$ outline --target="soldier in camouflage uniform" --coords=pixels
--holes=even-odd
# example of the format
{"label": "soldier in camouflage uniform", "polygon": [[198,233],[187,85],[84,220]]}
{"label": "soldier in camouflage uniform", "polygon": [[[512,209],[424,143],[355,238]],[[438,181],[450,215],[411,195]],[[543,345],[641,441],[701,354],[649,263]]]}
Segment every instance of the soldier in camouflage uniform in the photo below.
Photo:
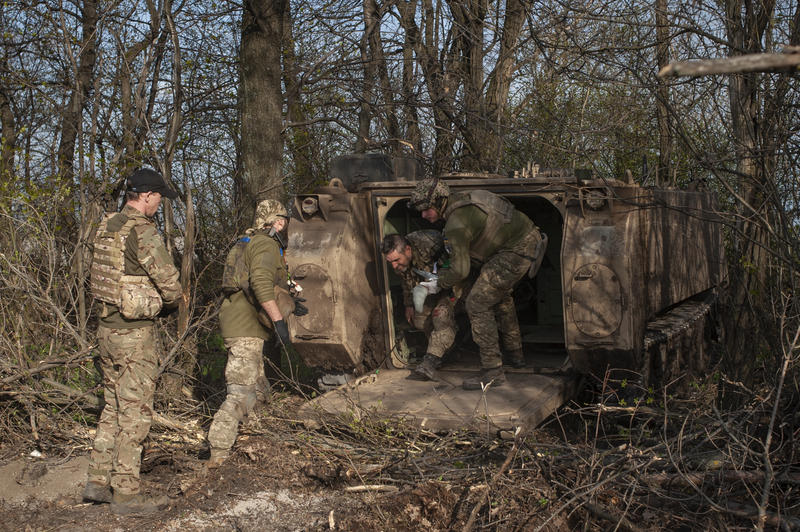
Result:
{"label": "soldier in camouflage uniform", "polygon": [[88,501],[112,503],[112,510],[117,513],[152,512],[168,505],[167,497],[150,498],[141,493],[139,477],[142,443],[148,434],[152,419],[153,399],[159,361],[157,335],[153,322],[163,307],[175,307],[181,294],[179,275],[152,219],[161,204],[162,197],[173,198],[178,196],[165,183],[160,174],[150,169],[138,169],[127,179],[126,205],[119,212],[105,216],[95,236],[91,280],[93,293],[100,306],[100,323],[97,331],[100,349],[100,363],[103,375],[105,405],[99,419],[88,471],[88,481],[82,497]]}
{"label": "soldier in camouflage uniform", "polygon": [[[423,285],[427,280],[420,272],[435,274],[445,258],[443,236],[438,230],[420,230],[408,234],[404,237],[396,234],[387,235],[383,240],[381,249],[387,261],[402,279],[403,299],[406,320],[416,328],[425,332],[428,337],[428,345],[422,362],[415,368],[414,373],[421,378],[429,380],[437,380],[436,371],[441,365],[442,357],[452,345],[455,338],[456,328],[454,313],[454,300],[449,291],[441,291],[435,294],[429,294],[429,290]],[[427,294],[420,309],[420,302],[415,303],[412,297],[415,287],[422,288],[423,294]]]}
{"label": "soldier in camouflage uniform", "polygon": [[438,286],[446,290],[469,275],[471,261],[480,265],[480,273],[465,301],[474,340],[479,346],[482,371],[478,376],[463,380],[462,387],[469,390],[477,390],[487,385],[498,386],[505,382],[499,339],[501,335],[512,366],[521,367],[525,365],[520,331],[512,296],[513,288],[531,269],[541,249],[542,237],[538,229],[527,216],[515,209],[509,201],[488,191],[478,190],[451,194],[447,185],[437,179],[426,179],[417,186],[411,196],[410,206],[420,211],[423,218],[432,223],[445,219],[444,235],[446,248],[450,255],[450,266],[441,270],[438,279]]}
{"label": "soldier in camouflage uniform", "polygon": [[290,313],[303,316],[308,310],[289,295],[289,276],[283,255],[285,247],[282,233],[288,222],[288,213],[280,202],[268,198],[258,204],[253,225],[239,239],[227,256],[222,285],[226,297],[222,303],[219,316],[221,331],[229,355],[225,371],[227,397],[215,415],[208,434],[211,453],[207,466],[211,468],[218,467],[229,455],[237,436],[239,423],[251,412],[256,403],[259,386],[268,386],[264,373],[263,350],[265,340],[277,338],[278,342],[286,347],[292,345],[285,317]]}

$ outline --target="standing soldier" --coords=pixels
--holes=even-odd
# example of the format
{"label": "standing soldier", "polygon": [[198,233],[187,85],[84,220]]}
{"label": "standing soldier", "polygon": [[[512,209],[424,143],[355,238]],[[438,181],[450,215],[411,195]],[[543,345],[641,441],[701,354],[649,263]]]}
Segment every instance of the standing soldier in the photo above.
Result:
{"label": "standing soldier", "polygon": [[152,220],[164,197],[176,198],[177,194],[168,187],[159,173],[147,168],[136,170],[127,180],[126,203],[120,212],[107,215],[100,224],[95,238],[91,280],[93,294],[100,304],[100,321],[98,332],[105,404],[99,420],[89,464],[87,485],[83,493],[84,500],[96,502],[110,502],[114,513],[148,513],[167,507],[167,496],[149,497],[140,492],[140,468],[142,444],[150,429],[159,358],[157,349],[158,341],[154,323],[163,306],[174,307],[181,294],[179,274]]}
{"label": "standing soldier", "polygon": [[386,235],[383,241],[381,250],[387,261],[402,279],[403,299],[406,320],[416,328],[425,332],[428,339],[426,353],[421,363],[415,368],[414,373],[421,378],[429,380],[437,380],[436,371],[441,365],[443,355],[452,346],[456,332],[456,325],[454,315],[454,303],[448,290],[429,295],[430,291],[425,285],[429,283],[430,275],[435,275],[445,254],[442,233],[434,230],[420,230],[408,234],[404,237],[397,234]]}
{"label": "standing soldier", "polygon": [[538,229],[529,218],[519,211],[506,199],[484,190],[479,190],[450,194],[448,185],[436,179],[426,179],[417,185],[408,204],[422,213],[422,217],[432,223],[445,219],[444,235],[446,248],[450,256],[450,266],[441,270],[438,277],[438,287],[446,290],[469,275],[471,260],[481,265],[479,277],[473,285],[465,302],[474,341],[478,344],[482,370],[477,376],[463,380],[462,387],[468,390],[478,390],[485,386],[499,386],[505,381],[498,335],[498,327],[512,367],[521,367],[525,365],[520,331],[512,295],[514,286],[530,271],[542,249],[543,238]]}
{"label": "standing soldier", "polygon": [[237,436],[240,421],[251,412],[257,401],[257,391],[268,386],[264,372],[263,351],[264,341],[276,335],[279,344],[287,348],[292,344],[285,318],[290,312],[302,316],[308,310],[289,295],[289,275],[283,255],[285,246],[282,234],[288,223],[288,212],[278,200],[266,199],[258,204],[253,225],[236,243],[227,256],[222,283],[224,297],[219,316],[221,330],[228,353],[225,375],[227,390],[226,398],[214,417],[207,436],[211,450],[208,468],[218,467],[229,455]]}

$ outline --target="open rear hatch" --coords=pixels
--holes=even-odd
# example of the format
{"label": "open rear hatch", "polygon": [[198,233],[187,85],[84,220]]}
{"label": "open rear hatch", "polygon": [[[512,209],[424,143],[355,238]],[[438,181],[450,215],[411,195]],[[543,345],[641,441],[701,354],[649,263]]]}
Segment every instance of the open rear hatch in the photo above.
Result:
{"label": "open rear hatch", "polygon": [[[319,428],[321,416],[333,414],[352,416],[358,419],[368,416],[399,417],[410,423],[435,431],[443,431],[466,428],[493,433],[511,431],[520,426],[535,427],[574,395],[579,385],[577,374],[555,367],[530,369],[506,369],[506,381],[504,385],[481,392],[462,390],[461,381],[475,372],[476,365],[445,364],[439,372],[440,382],[415,380],[408,369],[380,369],[319,396],[305,404],[300,411],[301,418],[307,426]],[[553,363],[560,364],[564,357],[553,357]]]}

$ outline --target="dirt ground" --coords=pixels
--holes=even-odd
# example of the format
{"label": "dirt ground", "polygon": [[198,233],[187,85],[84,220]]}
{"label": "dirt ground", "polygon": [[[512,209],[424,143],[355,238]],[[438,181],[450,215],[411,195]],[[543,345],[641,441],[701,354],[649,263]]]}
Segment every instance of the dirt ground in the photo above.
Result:
{"label": "dirt ground", "polygon": [[[384,434],[370,435],[371,427],[359,426],[360,435],[337,433],[342,427],[322,433],[310,433],[291,421],[291,413],[301,402],[291,398],[261,411],[243,427],[233,455],[221,468],[207,472],[203,466],[208,453],[197,434],[153,430],[145,445],[142,469],[142,485],[145,492],[167,494],[172,502],[168,509],[155,515],[138,517],[114,515],[107,504],[86,504],[80,498],[85,481],[92,426],[71,434],[56,433],[46,442],[40,440],[41,451],[23,442],[0,446],[0,529],[19,531],[138,530],[178,531],[413,530],[448,530],[463,527],[480,490],[464,482],[462,459],[455,460],[456,477],[421,452],[417,461],[411,453],[434,446],[437,438],[419,439],[400,454],[382,453],[380,447],[389,442]],[[468,456],[492,457],[498,463],[504,455],[494,451],[474,453],[469,442],[461,442]],[[406,475],[400,464],[414,464],[419,473]],[[376,430],[391,433],[390,427]]]}
{"label": "dirt ground", "polygon": [[[116,516],[107,504],[85,504],[81,499],[95,423],[71,420],[48,424],[47,411],[36,421],[38,437],[0,427],[0,531],[320,531],[324,530],[371,531],[519,530],[568,531],[752,530],[757,517],[749,497],[763,482],[756,467],[738,471],[725,462],[730,459],[721,453],[727,433],[713,428],[714,419],[702,414],[700,394],[686,400],[674,399],[669,412],[653,407],[597,404],[592,393],[566,405],[535,429],[509,441],[490,434],[460,431],[434,433],[399,419],[366,413],[357,418],[352,414],[320,415],[312,430],[299,422],[299,409],[306,400],[297,394],[273,394],[271,403],[258,408],[242,427],[232,457],[219,468],[207,472],[205,434],[210,418],[207,414],[185,414],[186,408],[163,412],[145,443],[142,465],[142,485],[144,492],[169,495],[170,507],[151,516]],[[778,488],[765,516],[771,528],[800,529],[794,509],[800,507],[793,486],[800,481],[790,444],[786,446],[790,459],[775,453]],[[722,500],[731,507],[705,507],[706,500]],[[692,451],[676,463],[671,459],[690,447]],[[686,482],[687,472],[704,483]],[[709,431],[718,439],[706,444]],[[794,441],[786,433],[780,441]]]}

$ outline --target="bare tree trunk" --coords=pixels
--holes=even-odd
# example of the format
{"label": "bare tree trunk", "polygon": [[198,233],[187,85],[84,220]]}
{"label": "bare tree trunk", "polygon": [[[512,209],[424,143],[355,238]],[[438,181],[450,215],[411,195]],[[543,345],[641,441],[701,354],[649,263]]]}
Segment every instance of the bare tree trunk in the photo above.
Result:
{"label": "bare tree trunk", "polygon": [[525,17],[525,10],[528,0],[507,0],[505,18],[501,40],[499,56],[494,69],[489,78],[486,103],[486,131],[485,140],[481,143],[482,149],[480,167],[491,172],[499,172],[501,168],[504,146],[504,128],[505,110],[509,93],[511,80],[516,67],[515,52],[518,45],[522,27]]}
{"label": "bare tree trunk", "polygon": [[370,44],[373,33],[379,30],[379,19],[377,13],[377,8],[371,0],[363,0],[364,31],[359,46],[364,74],[362,82],[362,91],[358,117],[358,128],[357,137],[354,147],[355,153],[364,153],[370,146],[372,118],[375,114],[373,110],[376,97],[374,90],[376,71],[376,63],[373,55],[375,51]]}
{"label": "bare tree trunk", "polygon": [[[57,153],[58,169],[57,181],[53,190],[57,190],[62,186],[72,184],[74,177],[75,146],[80,127],[85,101],[88,96],[93,85],[93,74],[97,55],[96,51],[97,43],[97,25],[98,17],[96,0],[85,0],[82,4],[82,40],[79,56],[75,59],[76,73],[74,84],[68,103],[62,114],[61,125],[61,137]],[[73,195],[69,194],[60,206],[61,210],[59,214],[66,226],[71,227],[74,213]],[[65,47],[69,49],[72,43],[67,43]]]}
{"label": "bare tree trunk", "polygon": [[307,118],[303,109],[302,88],[298,73],[293,30],[291,7],[288,3],[284,14],[283,61],[283,77],[286,95],[288,124],[287,138],[288,146],[294,165],[294,182],[298,192],[311,188],[315,183],[316,178],[314,168],[313,135],[309,127],[305,125]]}
{"label": "bare tree trunk", "polygon": [[[453,72],[456,68],[457,45],[452,38],[448,37],[443,45],[437,38],[437,27],[440,15],[434,7],[432,0],[422,0],[423,8],[421,14],[422,30],[418,27],[414,16],[402,17],[401,21],[407,36],[408,45],[415,51],[423,73],[424,81],[432,102],[432,110],[435,132],[435,142],[432,158],[432,170],[435,176],[451,169],[453,164],[452,154],[456,137],[454,132],[455,98],[461,78]],[[439,49],[440,45],[446,48],[439,59]]]}
{"label": "bare tree trunk", "polygon": [[244,5],[242,26],[241,61],[241,96],[243,177],[244,193],[242,209],[245,223],[251,220],[257,200],[267,198],[283,199],[282,169],[283,142],[282,137],[281,48],[284,14],[287,7],[287,0],[247,0]]}
{"label": "bare tree trunk", "polygon": [[[671,173],[672,140],[670,124],[670,118],[668,110],[669,104],[669,89],[666,82],[663,78],[659,78],[656,97],[657,117],[659,132],[659,163],[656,175],[662,180],[668,180]],[[655,8],[656,30],[656,57],[659,71],[669,64],[669,23],[667,9],[667,0],[656,0]]]}
{"label": "bare tree trunk", "polygon": [[[178,137],[183,121],[182,109],[184,101],[182,79],[182,58],[179,37],[173,20],[171,0],[164,0],[164,13],[172,46],[172,89],[173,97],[171,118],[167,136],[163,150],[164,158],[162,165],[162,173],[167,183],[172,183],[172,168],[174,161]],[[178,334],[182,335],[188,327],[191,316],[190,298],[192,289],[192,281],[195,238],[195,213],[188,178],[184,171],[185,209],[185,223],[181,267],[181,277],[182,295],[178,311]]]}
{"label": "bare tree trunk", "polygon": [[[406,147],[414,154],[418,156],[421,154],[421,133],[419,125],[419,116],[417,110],[418,101],[414,89],[414,45],[406,32],[403,50],[402,91],[403,113]],[[400,2],[398,6],[401,18],[401,25],[405,28],[409,26],[409,20],[413,20],[416,15],[416,2]]]}
{"label": "bare tree trunk", "polygon": [[[17,142],[16,120],[12,106],[12,93],[9,85],[11,73],[7,62],[4,57],[0,62],[0,122],[2,122],[2,129],[0,132],[0,185],[4,186],[14,181],[14,153],[16,148]],[[4,193],[2,201],[6,201],[8,196]]]}
{"label": "bare tree trunk", "polygon": [[369,35],[370,56],[375,64],[375,71],[378,77],[380,90],[383,102],[382,110],[380,114],[387,132],[390,153],[395,156],[400,154],[402,143],[401,133],[392,83],[386,62],[381,35],[381,22],[382,14],[376,0],[365,0],[365,18],[369,12],[369,21],[374,22],[374,26]]}
{"label": "bare tree trunk", "polygon": [[448,0],[455,28],[454,42],[459,43],[459,67],[458,72],[462,78],[464,89],[464,111],[460,126],[464,142],[461,166],[464,171],[481,171],[481,146],[485,141],[486,121],[486,112],[483,94],[483,63],[484,59],[483,48],[483,27],[488,9],[488,0],[472,0],[464,1]]}
{"label": "bare tree trunk", "polygon": [[[117,34],[120,61],[118,78],[120,85],[120,109],[122,128],[121,139],[116,147],[118,152],[118,173],[122,180],[137,167],[142,165],[140,150],[144,147],[140,132],[150,115],[144,100],[144,91],[141,87],[144,82],[150,65],[146,61],[138,75],[133,69],[133,65],[137,57],[145,51],[159,37],[160,15],[157,11],[150,11],[150,30],[141,41],[135,43],[127,49],[122,49],[123,43],[121,39]],[[158,79],[157,74],[152,77]]]}
{"label": "bare tree trunk", "polygon": [[[739,359],[743,354],[746,358],[756,347],[753,342],[761,342],[771,337],[769,331],[761,330],[760,316],[770,315],[765,298],[770,269],[769,256],[770,243],[767,227],[770,217],[769,192],[772,188],[772,177],[768,170],[774,167],[776,152],[767,149],[771,126],[763,117],[774,115],[774,111],[764,108],[764,90],[761,83],[762,73],[749,72],[729,75],[729,93],[733,139],[737,162],[736,173],[742,202],[738,207],[740,217],[734,243],[735,253],[740,266],[733,270],[733,304],[738,312],[731,318],[736,322],[727,324],[729,348],[738,376],[746,380],[753,369],[753,359]],[[774,0],[753,4],[743,0],[728,0],[726,4],[726,29],[732,56],[764,52],[763,39],[774,10]]]}

